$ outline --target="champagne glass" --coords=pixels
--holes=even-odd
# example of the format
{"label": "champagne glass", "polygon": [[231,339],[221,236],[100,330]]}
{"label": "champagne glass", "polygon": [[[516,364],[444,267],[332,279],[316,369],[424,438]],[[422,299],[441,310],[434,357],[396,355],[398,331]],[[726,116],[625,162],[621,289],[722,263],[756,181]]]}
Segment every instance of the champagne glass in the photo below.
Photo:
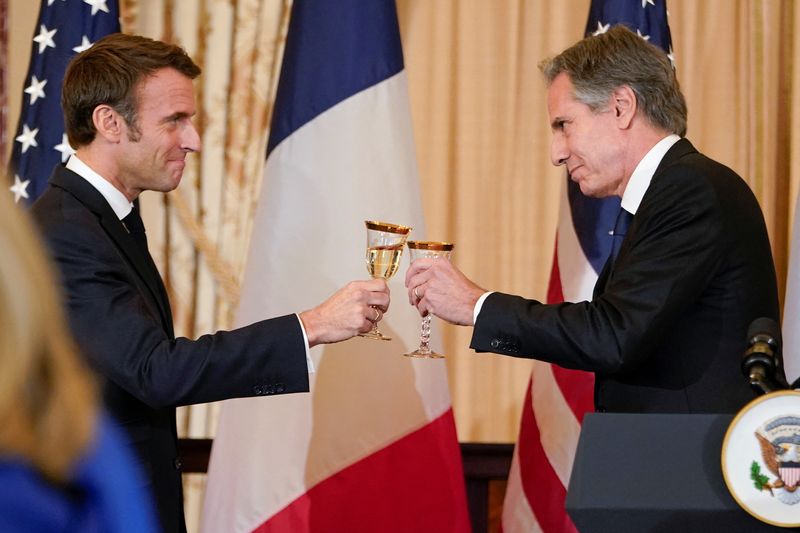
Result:
{"label": "champagne glass", "polygon": [[[445,242],[431,241],[408,241],[407,245],[409,249],[411,261],[424,258],[432,259],[449,258],[455,244]],[[420,338],[420,345],[416,350],[404,354],[405,356],[419,358],[442,358],[445,356],[436,352],[430,348],[431,320],[431,315],[429,314],[422,318]]]}
{"label": "champagne glass", "polygon": [[[366,258],[367,270],[372,278],[381,278],[388,280],[397,272],[405,243],[409,233],[412,228],[390,223],[375,221],[365,221],[367,232],[367,249]],[[384,335],[379,330],[375,322],[370,332],[359,334],[363,337],[378,340],[391,340],[391,337]]]}

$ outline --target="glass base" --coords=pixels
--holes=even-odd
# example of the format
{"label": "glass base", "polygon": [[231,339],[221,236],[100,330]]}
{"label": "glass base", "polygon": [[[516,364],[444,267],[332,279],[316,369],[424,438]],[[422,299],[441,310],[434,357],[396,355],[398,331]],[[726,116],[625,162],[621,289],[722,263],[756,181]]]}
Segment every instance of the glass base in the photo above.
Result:
{"label": "glass base", "polygon": [[436,352],[428,350],[429,351],[424,351],[417,348],[415,351],[403,354],[403,355],[407,357],[418,358],[430,358],[434,359],[445,358],[445,356]]}
{"label": "glass base", "polygon": [[389,341],[393,338],[382,334],[380,331],[375,328],[366,333],[359,333],[358,336],[369,339],[378,340],[382,340]]}

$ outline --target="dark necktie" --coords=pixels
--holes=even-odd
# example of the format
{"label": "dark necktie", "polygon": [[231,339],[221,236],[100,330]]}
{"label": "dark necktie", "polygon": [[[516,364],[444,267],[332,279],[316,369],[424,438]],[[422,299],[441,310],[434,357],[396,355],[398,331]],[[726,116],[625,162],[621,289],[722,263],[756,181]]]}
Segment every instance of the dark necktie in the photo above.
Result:
{"label": "dark necktie", "polygon": [[141,273],[149,278],[160,298],[159,305],[164,320],[165,328],[171,339],[174,337],[172,320],[167,293],[159,272],[148,250],[147,240],[144,225],[136,205],[127,216],[122,219],[123,224],[133,239],[139,249],[147,267],[150,271],[149,275],[146,273]]}
{"label": "dark necktie", "polygon": [[612,264],[616,259],[620,250],[622,242],[624,239],[631,221],[633,220],[633,215],[622,208],[620,208],[614,228],[610,234],[612,238],[612,245],[611,258]]}
{"label": "dark necktie", "polygon": [[144,225],[137,208],[133,207],[131,211],[122,221],[128,231],[145,254],[149,255]]}

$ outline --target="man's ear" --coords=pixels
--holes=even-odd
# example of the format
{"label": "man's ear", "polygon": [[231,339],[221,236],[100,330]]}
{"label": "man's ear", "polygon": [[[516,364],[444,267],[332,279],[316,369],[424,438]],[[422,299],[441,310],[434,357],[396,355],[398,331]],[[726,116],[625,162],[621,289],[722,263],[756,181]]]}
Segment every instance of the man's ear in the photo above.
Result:
{"label": "man's ear", "polygon": [[121,115],[109,105],[105,104],[100,104],[93,110],[92,117],[93,123],[98,135],[109,142],[116,143],[121,139],[125,128],[125,122]]}
{"label": "man's ear", "polygon": [[629,128],[637,110],[637,102],[635,93],[630,87],[626,85],[619,86],[612,92],[611,101],[612,108],[619,127],[623,129]]}

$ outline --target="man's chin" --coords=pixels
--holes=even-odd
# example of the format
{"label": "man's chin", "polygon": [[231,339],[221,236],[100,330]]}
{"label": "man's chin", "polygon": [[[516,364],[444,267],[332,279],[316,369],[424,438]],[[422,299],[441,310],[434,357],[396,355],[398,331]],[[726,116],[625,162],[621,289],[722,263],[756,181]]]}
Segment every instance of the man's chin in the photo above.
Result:
{"label": "man's chin", "polygon": [[149,189],[155,191],[164,193],[168,193],[178,188],[182,179],[182,173],[177,175],[173,175],[166,178],[159,184],[157,188]]}
{"label": "man's chin", "polygon": [[182,171],[177,173],[172,176],[171,187],[168,192],[177,189],[177,188],[180,184],[182,179],[183,172]]}
{"label": "man's chin", "polygon": [[597,195],[597,191],[590,186],[587,182],[583,181],[578,183],[581,193],[585,196],[594,198],[598,197]]}
{"label": "man's chin", "polygon": [[605,198],[613,195],[613,192],[601,189],[602,188],[593,187],[591,183],[584,181],[580,181],[578,185],[583,195],[588,197],[600,199],[601,198]]}

